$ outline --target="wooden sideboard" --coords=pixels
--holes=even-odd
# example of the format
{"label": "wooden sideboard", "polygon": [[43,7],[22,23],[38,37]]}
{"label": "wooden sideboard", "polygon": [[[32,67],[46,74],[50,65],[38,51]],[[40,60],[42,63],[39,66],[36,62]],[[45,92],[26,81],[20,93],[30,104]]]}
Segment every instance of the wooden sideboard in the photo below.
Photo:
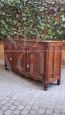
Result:
{"label": "wooden sideboard", "polygon": [[62,65],[64,65],[65,67],[65,44],[63,44],[62,53]]}
{"label": "wooden sideboard", "polygon": [[19,73],[27,77],[30,77],[36,80],[38,80],[42,81],[44,88],[44,90],[47,90],[49,82],[50,83],[54,83],[52,82],[57,81],[58,86],[60,84],[61,76],[61,56],[62,44],[64,44],[60,41],[45,41],[35,42],[35,40],[28,40],[24,42],[23,40],[15,40],[14,43],[8,40],[7,40],[5,41],[4,42],[4,53],[5,67],[6,69],[10,69],[14,72]]}

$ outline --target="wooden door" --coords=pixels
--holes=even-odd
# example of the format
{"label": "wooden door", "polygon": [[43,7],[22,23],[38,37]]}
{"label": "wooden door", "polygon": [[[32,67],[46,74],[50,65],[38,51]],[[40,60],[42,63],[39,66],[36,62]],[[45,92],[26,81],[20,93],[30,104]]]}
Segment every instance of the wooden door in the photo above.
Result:
{"label": "wooden door", "polygon": [[53,43],[48,43],[46,48],[45,57],[44,69],[45,67],[44,72],[46,80],[46,82],[47,80],[49,84],[50,83],[56,80],[58,80],[56,81],[60,80],[61,74],[60,76],[61,70],[61,54],[62,42],[51,42]]}
{"label": "wooden door", "polygon": [[16,49],[14,51],[14,63],[15,71],[21,73],[25,73],[26,71],[26,63],[27,61],[26,62],[27,58],[26,56],[27,56],[26,50],[27,51],[25,47],[24,47],[22,43],[17,43]]}
{"label": "wooden door", "polygon": [[47,67],[48,69],[48,81],[51,82],[56,80],[59,79],[60,73],[61,57],[61,52],[60,47],[56,47],[52,46],[53,47],[49,47],[48,52],[48,59],[47,57],[48,61]]}
{"label": "wooden door", "polygon": [[7,68],[11,70],[14,70],[14,46],[11,42],[7,41],[5,41],[4,44],[4,54],[5,64],[5,68]]}
{"label": "wooden door", "polygon": [[44,68],[44,52],[42,48],[40,47],[31,47],[28,49],[27,56],[27,71],[29,72],[30,76],[37,80],[42,80]]}

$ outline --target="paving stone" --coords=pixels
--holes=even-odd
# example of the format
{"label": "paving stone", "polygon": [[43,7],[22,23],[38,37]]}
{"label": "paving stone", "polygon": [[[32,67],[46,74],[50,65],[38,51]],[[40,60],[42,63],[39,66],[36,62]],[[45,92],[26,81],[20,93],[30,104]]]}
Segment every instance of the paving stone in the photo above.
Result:
{"label": "paving stone", "polygon": [[40,114],[44,114],[45,113],[45,109],[42,109],[40,108],[37,113]]}
{"label": "paving stone", "polygon": [[59,113],[53,113],[53,115],[62,115]]}
{"label": "paving stone", "polygon": [[62,109],[62,113],[65,113],[65,109]]}
{"label": "paving stone", "polygon": [[48,105],[48,107],[46,108],[50,109],[54,109],[55,108],[54,105]]}
{"label": "paving stone", "polygon": [[25,108],[26,109],[30,110],[32,107],[31,105],[26,105]]}
{"label": "paving stone", "polygon": [[28,115],[29,111],[30,110],[24,109],[20,114],[24,115]]}
{"label": "paving stone", "polygon": [[34,105],[33,104],[32,109],[37,110],[39,109],[39,106],[38,105]]}
{"label": "paving stone", "polygon": [[43,114],[46,115],[50,115],[47,113]]}
{"label": "paving stone", "polygon": [[8,101],[5,105],[9,107],[13,104],[9,102]]}
{"label": "paving stone", "polygon": [[22,110],[26,107],[22,105],[19,105],[17,108],[17,109]]}
{"label": "paving stone", "polygon": [[4,112],[4,115],[8,115],[12,114],[13,111],[9,110],[8,110]]}
{"label": "paving stone", "polygon": [[4,106],[2,106],[1,110],[5,111],[6,110],[10,107]]}
{"label": "paving stone", "polygon": [[9,101],[11,97],[8,97],[8,96],[4,99],[7,101]]}
{"label": "paving stone", "polygon": [[24,101],[23,100],[22,105],[26,106],[27,104],[28,103]]}
{"label": "paving stone", "polygon": [[65,109],[65,104],[61,107],[64,109]]}
{"label": "paving stone", "polygon": [[4,105],[0,103],[0,108]]}
{"label": "paving stone", "polygon": [[13,105],[14,104],[15,105],[19,105],[20,103],[20,101],[16,101],[18,100],[14,101]]}
{"label": "paving stone", "polygon": [[[63,106],[59,104],[58,106],[58,103],[55,107],[55,108],[60,110],[62,107]],[[57,100],[57,102],[58,102],[58,101]]]}
{"label": "paving stone", "polygon": [[15,110],[17,106],[12,105],[9,109],[11,110]]}
{"label": "paving stone", "polygon": [[59,108],[53,110],[55,111],[53,112],[57,113],[61,113],[61,109],[57,109]]}
{"label": "paving stone", "polygon": [[0,115],[3,115],[3,111],[0,110]]}
{"label": "paving stone", "polygon": [[15,99],[12,99],[8,102],[13,103],[15,102]]}
{"label": "paving stone", "polygon": [[61,113],[61,115],[65,115],[65,114]]}
{"label": "paving stone", "polygon": [[29,113],[28,115],[35,115],[30,113]]}
{"label": "paving stone", "polygon": [[53,109],[47,109],[45,112],[45,114],[52,115],[53,111]]}
{"label": "paving stone", "polygon": [[2,100],[0,103],[4,105],[7,101],[6,100]]}
{"label": "paving stone", "polygon": [[29,113],[33,115],[36,115],[37,111],[33,110],[32,109]]}
{"label": "paving stone", "polygon": [[14,111],[13,111],[12,115],[19,115],[21,111],[17,109]]}

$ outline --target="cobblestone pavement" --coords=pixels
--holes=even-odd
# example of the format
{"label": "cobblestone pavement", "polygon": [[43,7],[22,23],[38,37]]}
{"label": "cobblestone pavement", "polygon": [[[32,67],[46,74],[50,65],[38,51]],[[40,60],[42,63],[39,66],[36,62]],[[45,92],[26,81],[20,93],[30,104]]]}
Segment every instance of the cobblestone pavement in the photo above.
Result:
{"label": "cobblestone pavement", "polygon": [[44,91],[43,88],[42,83],[40,82],[35,81],[31,79],[23,77],[19,77],[18,75],[13,73],[14,72],[7,71],[3,69],[0,69],[0,115],[65,115],[65,70],[63,67],[61,77],[61,85],[57,86],[59,85],[54,85],[50,84],[47,91]]}

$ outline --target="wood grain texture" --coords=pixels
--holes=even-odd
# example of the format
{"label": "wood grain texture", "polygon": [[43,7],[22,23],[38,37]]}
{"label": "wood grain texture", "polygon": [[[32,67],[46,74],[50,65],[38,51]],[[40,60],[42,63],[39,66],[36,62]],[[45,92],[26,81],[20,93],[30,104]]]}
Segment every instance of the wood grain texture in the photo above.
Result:
{"label": "wood grain texture", "polygon": [[3,60],[4,58],[4,46],[2,41],[0,41],[0,60]]}
{"label": "wood grain texture", "polygon": [[8,41],[6,42],[5,40],[4,45],[5,62],[7,67],[9,67],[9,64],[12,71],[13,70],[15,72],[22,74],[27,77],[30,77],[36,80],[41,80],[43,82],[44,90],[47,90],[49,82],[50,83],[54,83],[52,82],[57,81],[58,86],[60,84],[61,76],[61,58],[62,52],[61,54],[62,48],[62,44],[64,44],[60,41],[41,41],[37,43],[34,41],[26,41],[26,43],[23,42],[25,41],[20,40],[16,40],[16,47],[14,47],[14,45]]}

